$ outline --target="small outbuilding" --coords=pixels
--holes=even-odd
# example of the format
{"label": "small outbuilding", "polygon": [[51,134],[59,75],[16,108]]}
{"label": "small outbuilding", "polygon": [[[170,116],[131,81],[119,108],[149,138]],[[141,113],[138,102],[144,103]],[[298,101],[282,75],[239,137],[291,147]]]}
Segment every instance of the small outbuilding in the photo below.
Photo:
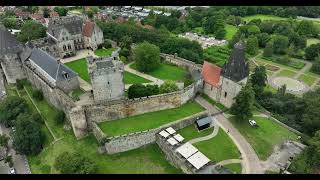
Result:
{"label": "small outbuilding", "polygon": [[203,130],[210,127],[212,122],[213,122],[213,119],[209,116],[204,118],[203,118],[196,121],[196,124],[199,131],[202,130]]}

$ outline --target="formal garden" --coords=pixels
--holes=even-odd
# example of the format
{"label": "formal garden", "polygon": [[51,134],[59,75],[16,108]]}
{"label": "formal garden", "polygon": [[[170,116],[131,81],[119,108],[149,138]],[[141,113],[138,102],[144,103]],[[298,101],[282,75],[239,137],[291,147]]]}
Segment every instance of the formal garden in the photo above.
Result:
{"label": "formal garden", "polygon": [[189,102],[177,108],[175,108],[147,113],[139,115],[129,117],[113,121],[108,121],[100,123],[99,126],[104,133],[108,136],[114,136],[132,133],[135,132],[147,130],[157,128],[161,126],[193,115],[201,112],[205,109],[195,102]]}

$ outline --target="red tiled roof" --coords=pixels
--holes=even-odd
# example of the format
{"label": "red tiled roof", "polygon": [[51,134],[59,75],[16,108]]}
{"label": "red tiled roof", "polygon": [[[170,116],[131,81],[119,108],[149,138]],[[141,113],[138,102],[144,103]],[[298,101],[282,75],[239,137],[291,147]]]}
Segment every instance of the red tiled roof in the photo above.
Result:
{"label": "red tiled roof", "polygon": [[94,29],[95,24],[93,22],[89,21],[88,21],[84,24],[83,29],[83,35],[87,37],[91,37],[92,34]]}
{"label": "red tiled roof", "polygon": [[213,86],[218,87],[219,87],[219,82],[222,69],[219,67],[215,65],[205,61],[204,62],[202,70],[202,75],[204,79],[205,82]]}

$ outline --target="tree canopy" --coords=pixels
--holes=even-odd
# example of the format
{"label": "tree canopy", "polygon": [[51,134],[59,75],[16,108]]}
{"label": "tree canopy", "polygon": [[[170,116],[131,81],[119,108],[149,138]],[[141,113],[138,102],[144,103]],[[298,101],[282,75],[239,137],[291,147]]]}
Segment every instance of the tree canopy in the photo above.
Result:
{"label": "tree canopy", "polygon": [[22,98],[15,96],[8,96],[10,97],[6,97],[1,103],[0,101],[0,123],[2,123],[6,126],[13,126],[15,123],[16,118],[17,120],[18,115],[22,113],[26,113],[30,111],[28,106],[25,100]]}
{"label": "tree canopy", "polygon": [[160,48],[155,45],[151,44],[147,42],[144,42],[140,44],[134,49],[133,50],[133,58],[135,61],[137,69],[142,72],[149,72],[154,70],[158,68],[160,64]]}
{"label": "tree canopy", "polygon": [[179,90],[177,86],[174,81],[173,81],[167,80],[169,81],[166,81],[161,85],[159,90],[161,94],[162,93],[168,93],[173,92]]}
{"label": "tree canopy", "polygon": [[21,29],[21,33],[18,35],[17,39],[22,42],[24,43],[31,40],[42,38],[46,36],[46,27],[37,22],[31,20],[29,21],[28,21],[23,25]]}

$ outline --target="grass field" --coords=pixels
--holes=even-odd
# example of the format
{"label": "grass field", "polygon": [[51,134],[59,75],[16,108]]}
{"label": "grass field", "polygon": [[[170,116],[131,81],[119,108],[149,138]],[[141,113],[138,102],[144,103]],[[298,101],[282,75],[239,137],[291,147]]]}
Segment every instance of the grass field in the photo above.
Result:
{"label": "grass field", "polygon": [[[90,158],[98,167],[98,173],[114,173],[151,174],[162,174],[181,173],[181,171],[171,166],[165,158],[163,153],[156,144],[149,145],[145,147],[130,151],[113,155],[99,154],[98,149],[99,145],[95,138],[92,134],[80,140],[76,140],[73,134],[72,130],[64,130],[63,127],[52,123],[52,117],[58,112],[55,108],[50,106],[46,101],[39,101],[34,100],[41,113],[47,118],[48,125],[53,131],[61,139],[57,141],[49,146],[53,139],[48,130],[46,130],[45,134],[47,138],[43,151],[39,155],[27,157],[31,170],[32,174],[39,174],[58,173],[53,166],[55,159],[59,154],[66,151],[79,153]],[[24,90],[20,90],[22,97],[25,98],[30,106],[35,112],[35,107],[31,105],[32,103],[26,92]],[[10,95],[17,95],[14,88],[8,88]],[[27,85],[28,92],[31,91],[31,87]]]}
{"label": "grass field", "polygon": [[293,76],[297,73],[296,72],[284,69],[285,70],[281,70],[276,76],[278,77],[283,76],[288,77],[292,77],[290,78],[295,77]]}
{"label": "grass field", "polygon": [[217,162],[219,162],[228,159],[237,159],[241,156],[237,148],[232,141],[225,132],[221,129],[220,128],[218,133],[215,137],[205,141],[203,141],[193,144],[196,147],[205,155],[211,160]]}
{"label": "grass field", "polygon": [[133,132],[142,131],[159,127],[162,125],[184,118],[203,111],[205,110],[200,105],[195,102],[189,102],[177,108],[170,109],[153,112],[143,114],[129,117],[121,119],[114,121],[107,121],[99,124],[99,126],[104,133],[108,136],[113,136],[131,133]]}
{"label": "grass field", "polygon": [[280,63],[279,59],[283,57],[278,56],[268,57],[261,56],[261,58],[265,60],[274,62],[275,63],[282,64],[282,65],[291,67],[299,70],[303,68],[305,65],[305,63],[299,60],[292,58],[291,57],[291,61],[287,64],[284,64]]}
{"label": "grass field", "polygon": [[315,78],[315,77],[303,74],[299,76],[298,79],[304,82],[309,86],[310,86],[315,82],[317,78]]}
{"label": "grass field", "polygon": [[320,40],[316,38],[311,38],[307,39],[307,47],[313,44],[317,44],[320,43]]}
{"label": "grass field", "polygon": [[124,80],[125,84],[132,84],[141,83],[145,83],[152,82],[146,79],[136,75],[129,72],[125,71],[124,76]]}
{"label": "grass field", "polygon": [[[64,64],[73,70],[74,71],[78,73],[78,74],[81,78],[89,83],[91,83],[91,82],[88,71],[87,62],[85,58],[66,63]],[[150,82],[150,81],[134,74],[125,71],[124,76],[124,80],[125,84],[146,83]]]}
{"label": "grass field", "polygon": [[225,27],[226,31],[225,39],[229,41],[232,39],[233,35],[237,32],[238,28],[235,26],[227,24]]}
{"label": "grass field", "polygon": [[251,118],[256,121],[259,126],[258,128],[254,128],[250,126],[248,122],[240,122],[236,121],[233,116],[233,118],[229,118],[232,123],[247,140],[251,145],[256,152],[258,156],[261,160],[265,160],[271,155],[273,151],[273,147],[282,143],[286,140],[291,139],[291,140],[295,140],[297,139],[297,135],[285,128],[273,121],[263,117],[255,117]]}
{"label": "grass field", "polygon": [[254,19],[261,19],[262,21],[265,20],[285,20],[288,18],[277,17],[279,16],[268,15],[256,14],[258,15],[246,16],[242,18],[242,19],[248,22]]}
{"label": "grass field", "polygon": [[111,56],[112,52],[115,51],[115,48],[111,48],[107,49],[103,48],[102,49],[98,49],[94,51],[94,54],[101,57],[107,57]]}
{"label": "grass field", "polygon": [[70,62],[64,64],[67,66],[77,73],[78,73],[78,74],[81,78],[89,83],[91,83],[91,82],[88,71],[87,62],[85,58],[84,58]]}
{"label": "grass field", "polygon": [[[159,67],[155,70],[151,72],[145,73],[159,79],[165,80],[182,81],[183,81],[187,73],[188,72],[184,69],[174,65],[169,64],[161,63]],[[134,63],[129,66],[133,69],[137,69],[135,63]]]}
{"label": "grass field", "polygon": [[242,170],[242,167],[240,163],[234,163],[232,164],[224,165],[224,167],[228,168],[228,169],[237,174],[241,174]]}
{"label": "grass field", "polygon": [[203,137],[209,135],[213,132],[213,128],[209,128],[201,131],[197,131],[199,130],[195,127],[195,124],[191,124],[193,125],[190,125],[184,128],[177,131],[177,133],[181,134],[184,137],[185,141],[190,141],[188,140],[194,139],[199,137]]}

